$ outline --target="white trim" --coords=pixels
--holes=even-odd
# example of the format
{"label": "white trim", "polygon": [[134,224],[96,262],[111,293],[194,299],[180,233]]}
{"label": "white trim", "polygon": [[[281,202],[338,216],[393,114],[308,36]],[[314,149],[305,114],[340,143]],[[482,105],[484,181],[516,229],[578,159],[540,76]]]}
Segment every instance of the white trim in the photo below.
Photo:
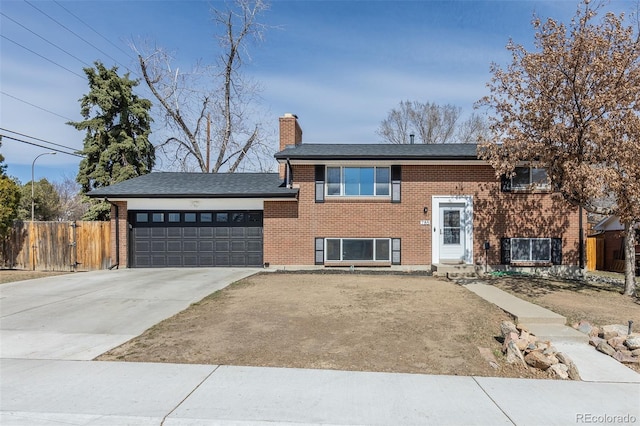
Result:
{"label": "white trim", "polygon": [[432,198],[432,217],[431,221],[432,225],[432,256],[431,263],[434,264],[440,263],[439,229],[440,225],[440,205],[443,204],[457,203],[464,204],[465,220],[466,229],[465,232],[465,245],[466,251],[463,260],[465,264],[473,264],[473,196],[469,195],[465,196],[434,196]]}
{"label": "white trim", "polygon": [[196,211],[201,210],[264,210],[264,199],[242,198],[143,198],[110,198],[109,200],[113,202],[118,201],[127,201],[127,210],[192,210]]}

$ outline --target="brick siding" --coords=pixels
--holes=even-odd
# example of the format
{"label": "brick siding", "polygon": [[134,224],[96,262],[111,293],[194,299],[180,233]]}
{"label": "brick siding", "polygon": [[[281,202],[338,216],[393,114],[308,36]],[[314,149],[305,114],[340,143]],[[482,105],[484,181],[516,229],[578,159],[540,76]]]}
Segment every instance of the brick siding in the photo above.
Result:
{"label": "brick siding", "polygon": [[[432,229],[434,225],[421,225],[419,221],[432,219],[432,196],[473,196],[473,250],[475,263],[484,264],[483,242],[490,241],[488,264],[500,264],[500,237],[539,237],[562,238],[562,264],[574,265],[578,264],[578,209],[570,206],[556,194],[501,192],[500,183],[490,165],[410,165],[402,167],[401,203],[391,203],[389,199],[375,200],[329,198],[323,203],[315,203],[314,165],[293,165],[294,184],[300,187],[298,202],[264,202],[264,261],[276,265],[314,265],[314,241],[315,237],[356,238],[401,238],[401,256],[403,265],[428,265],[432,263]],[[424,214],[424,207],[428,207],[428,213]]]}

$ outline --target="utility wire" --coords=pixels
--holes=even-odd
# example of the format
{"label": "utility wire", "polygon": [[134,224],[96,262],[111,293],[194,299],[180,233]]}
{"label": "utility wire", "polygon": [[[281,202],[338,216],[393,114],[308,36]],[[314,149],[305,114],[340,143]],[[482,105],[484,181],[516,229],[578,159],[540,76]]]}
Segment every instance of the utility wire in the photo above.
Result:
{"label": "utility wire", "polygon": [[69,121],[74,121],[73,119],[64,116],[34,104],[14,96],[7,93],[1,90],[0,89],[0,94],[11,98],[18,101],[26,104],[35,108],[39,109],[48,113]]}
{"label": "utility wire", "polygon": [[104,55],[112,60],[119,65],[126,69],[127,67],[121,64],[114,58],[76,33],[43,11],[27,0],[25,1],[28,5],[35,9],[66,30],[78,38]]}
{"label": "utility wire", "polygon": [[96,30],[94,28],[61,4],[58,1],[54,0],[52,1],[88,28],[103,39],[121,52],[128,56],[130,59],[135,60],[135,58],[128,52],[124,50],[119,46],[115,44],[110,40]]}
{"label": "utility wire", "polygon": [[83,60],[77,57],[49,40],[33,31],[25,26],[2,12],[0,12],[0,15],[13,22],[34,35],[68,55],[87,66],[90,67],[92,66]]}
{"label": "utility wire", "polygon": [[0,134],[0,137],[16,141],[18,142],[27,144],[39,147],[53,151],[65,154],[82,158],[84,158],[84,156],[76,153],[71,153],[55,148],[53,148],[38,144],[20,139],[9,136],[8,135]]}
{"label": "utility wire", "polygon": [[86,81],[86,77],[79,74],[65,67],[50,59],[49,59],[42,55],[34,51],[15,41],[7,37],[3,34],[0,34],[0,37],[24,49],[57,66],[77,76]]}
{"label": "utility wire", "polygon": [[59,144],[46,140],[35,137],[25,134],[7,129],[3,128],[0,128],[0,130],[7,132],[13,133],[14,134],[32,139],[49,144],[60,147],[72,150],[73,151],[77,151],[75,148]]}

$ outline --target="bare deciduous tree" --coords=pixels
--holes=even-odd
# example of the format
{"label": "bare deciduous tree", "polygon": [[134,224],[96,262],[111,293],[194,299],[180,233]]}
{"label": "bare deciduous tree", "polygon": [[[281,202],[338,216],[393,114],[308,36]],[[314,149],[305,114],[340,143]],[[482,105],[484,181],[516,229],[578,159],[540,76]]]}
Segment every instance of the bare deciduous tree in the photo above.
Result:
{"label": "bare deciduous tree", "polygon": [[74,177],[63,175],[62,180],[54,182],[53,185],[59,196],[59,215],[58,219],[64,221],[74,221],[81,220],[88,209],[88,204],[83,202],[83,199],[81,193],[81,187],[76,181]]}
{"label": "bare deciduous tree", "polygon": [[268,9],[268,4],[261,0],[235,0],[226,10],[212,10],[218,34],[220,53],[215,66],[197,66],[187,74],[172,66],[173,57],[161,48],[155,48],[149,55],[138,51],[138,58],[143,77],[152,93],[159,103],[164,116],[166,128],[170,133],[164,142],[157,147],[166,157],[174,159],[180,169],[190,171],[196,169],[205,172],[234,172],[242,168],[265,169],[262,147],[265,137],[260,121],[259,112],[253,108],[259,91],[258,85],[245,78],[240,71],[244,60],[248,57],[247,45],[251,41],[261,41],[266,27],[257,20],[260,14]]}
{"label": "bare deciduous tree", "polygon": [[467,120],[459,124],[461,113],[461,108],[449,104],[442,106],[434,103],[414,101],[401,101],[398,107],[392,109],[381,123],[376,133],[387,143],[406,144],[411,142],[410,137],[411,133],[417,137],[417,143],[429,144],[446,143],[473,143],[478,142],[478,136],[484,133],[487,128],[484,121],[480,115],[474,114]]}
{"label": "bare deciduous tree", "polygon": [[[490,93],[478,103],[496,111],[490,122],[494,140],[484,145],[484,157],[495,167],[497,174],[511,173],[518,162],[527,161],[546,167],[551,184],[573,205],[581,206],[590,212],[619,216],[625,227],[626,252],[625,295],[635,295],[634,262],[634,224],[640,220],[640,103],[640,40],[636,29],[624,25],[624,15],[607,14],[598,22],[594,21],[600,6],[593,7],[585,0],[568,26],[549,18],[543,23],[534,15],[533,24],[536,31],[534,51],[527,51],[523,46],[510,41],[507,46],[512,56],[512,62],[504,69],[493,63],[491,69],[493,76],[489,85]],[[615,201],[608,205],[601,200],[610,195]]]}

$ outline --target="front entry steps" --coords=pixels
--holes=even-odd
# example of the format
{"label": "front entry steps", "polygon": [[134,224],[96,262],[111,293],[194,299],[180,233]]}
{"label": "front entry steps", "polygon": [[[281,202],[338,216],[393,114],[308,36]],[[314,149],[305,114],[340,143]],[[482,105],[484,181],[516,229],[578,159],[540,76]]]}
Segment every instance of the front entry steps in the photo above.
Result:
{"label": "front entry steps", "polygon": [[466,264],[458,264],[438,263],[436,264],[432,264],[433,275],[438,277],[455,278],[473,277],[477,277],[476,265]]}

